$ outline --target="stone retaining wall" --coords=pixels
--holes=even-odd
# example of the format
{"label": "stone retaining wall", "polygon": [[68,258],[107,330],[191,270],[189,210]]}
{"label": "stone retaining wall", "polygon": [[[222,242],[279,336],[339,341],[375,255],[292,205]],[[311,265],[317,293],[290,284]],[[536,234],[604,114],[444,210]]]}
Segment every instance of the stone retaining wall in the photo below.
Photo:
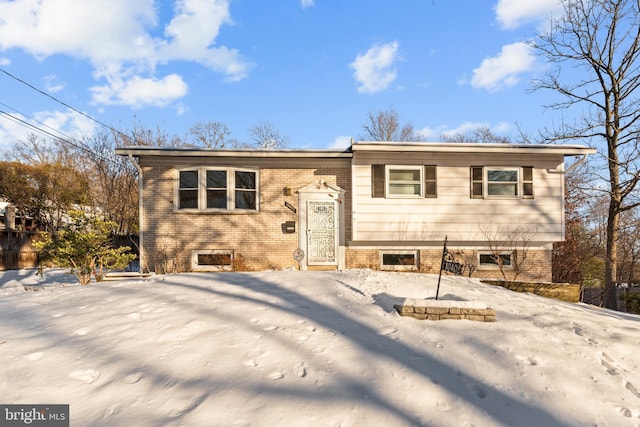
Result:
{"label": "stone retaining wall", "polygon": [[435,300],[406,299],[402,304],[396,304],[394,307],[401,316],[406,316],[415,318],[421,320],[441,320],[454,319],[458,320],[462,319],[485,322],[492,322],[496,321],[496,311],[485,304],[477,302],[461,301]]}

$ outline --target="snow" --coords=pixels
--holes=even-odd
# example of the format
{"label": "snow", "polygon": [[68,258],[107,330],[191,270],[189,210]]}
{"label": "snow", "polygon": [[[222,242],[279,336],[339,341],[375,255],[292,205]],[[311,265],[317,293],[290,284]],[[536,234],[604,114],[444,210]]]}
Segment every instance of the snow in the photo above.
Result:
{"label": "snow", "polygon": [[640,426],[640,316],[518,293],[465,278],[444,275],[440,289],[441,299],[484,303],[496,309],[498,321],[489,323],[460,320],[428,321],[399,316],[392,307],[406,299],[434,298],[438,275],[351,270],[326,272],[275,271],[246,273],[195,273],[133,278],[81,286],[61,270],[45,270],[43,278],[33,270],[0,272],[0,401],[5,404],[70,404],[71,426],[603,426]]}

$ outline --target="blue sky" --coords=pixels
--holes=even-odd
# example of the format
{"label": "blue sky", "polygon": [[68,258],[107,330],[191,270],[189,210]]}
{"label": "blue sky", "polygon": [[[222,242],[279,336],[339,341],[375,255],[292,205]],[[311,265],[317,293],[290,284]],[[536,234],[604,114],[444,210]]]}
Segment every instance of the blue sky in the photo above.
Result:
{"label": "blue sky", "polygon": [[[497,134],[515,136],[519,127],[530,134],[558,119],[558,112],[543,109],[554,93],[529,91],[531,80],[546,69],[528,44],[557,7],[555,0],[302,0],[45,0],[0,0],[0,70],[0,109],[24,121],[54,129],[79,139],[91,135],[100,125],[37,92],[7,74],[23,80],[101,122],[125,132],[137,125],[183,136],[195,122],[224,121],[236,139],[249,141],[248,127],[268,121],[289,139],[289,148],[334,148],[347,146],[351,137],[358,139],[369,114],[394,107],[403,123],[409,122],[426,137],[437,142],[443,133],[461,132],[484,125]],[[0,116],[0,150],[7,150],[14,140],[24,139],[31,130],[4,115]]]}

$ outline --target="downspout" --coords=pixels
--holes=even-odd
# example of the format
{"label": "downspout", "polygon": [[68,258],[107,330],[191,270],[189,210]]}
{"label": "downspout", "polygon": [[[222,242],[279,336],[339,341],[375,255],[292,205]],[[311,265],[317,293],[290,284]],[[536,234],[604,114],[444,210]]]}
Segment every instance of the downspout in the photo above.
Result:
{"label": "downspout", "polygon": [[139,235],[138,239],[139,257],[140,264],[139,267],[139,273],[143,275],[144,269],[144,256],[143,233],[143,218],[144,220],[143,211],[143,172],[141,168],[138,163],[134,159],[132,154],[128,154],[128,158],[137,170],[138,172],[139,206]]}
{"label": "downspout", "polygon": [[564,171],[564,174],[566,174],[580,165],[585,162],[588,156],[588,154],[584,153],[586,154],[582,154],[582,158],[577,161],[570,166],[569,168]]}

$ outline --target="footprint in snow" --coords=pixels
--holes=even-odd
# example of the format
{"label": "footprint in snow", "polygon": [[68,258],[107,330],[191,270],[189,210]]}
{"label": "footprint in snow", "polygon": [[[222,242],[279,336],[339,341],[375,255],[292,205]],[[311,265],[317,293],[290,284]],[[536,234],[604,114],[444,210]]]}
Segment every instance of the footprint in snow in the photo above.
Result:
{"label": "footprint in snow", "polygon": [[583,328],[579,325],[575,324],[573,324],[574,333],[579,336],[584,336],[585,332]]}
{"label": "footprint in snow", "polygon": [[78,370],[70,373],[69,376],[70,378],[86,384],[90,384],[96,381],[100,376],[100,372],[94,369],[86,369],[84,370]]}
{"label": "footprint in snow", "polygon": [[299,377],[302,378],[306,376],[306,365],[303,361],[302,363],[295,364],[293,368],[295,374]]}
{"label": "footprint in snow", "polygon": [[127,384],[134,384],[139,382],[144,376],[145,375],[141,372],[136,372],[127,376],[124,381]]}
{"label": "footprint in snow", "polygon": [[398,331],[396,330],[398,329],[391,327],[383,329],[380,332],[379,330],[379,334],[385,336],[390,335]]}
{"label": "footprint in snow", "polygon": [[625,383],[625,388],[635,396],[635,397],[640,398],[640,393],[635,387],[632,383],[628,382]]}
{"label": "footprint in snow", "polygon": [[87,327],[82,327],[84,328],[80,328],[73,331],[73,335],[82,336],[88,335],[91,330]]}
{"label": "footprint in snow", "polygon": [[36,361],[41,360],[44,356],[44,352],[36,352],[26,355],[25,357],[30,361]]}
{"label": "footprint in snow", "polygon": [[613,360],[606,353],[602,353],[602,357],[600,361],[602,365],[606,370],[606,372],[610,375],[614,376],[620,374],[617,370],[613,365]]}
{"label": "footprint in snow", "polygon": [[470,391],[477,397],[480,399],[485,399],[487,396],[487,392],[480,386],[476,384],[471,384],[469,387]]}
{"label": "footprint in snow", "polygon": [[282,371],[275,371],[270,374],[269,374],[268,378],[273,381],[283,379],[284,377],[284,372]]}

